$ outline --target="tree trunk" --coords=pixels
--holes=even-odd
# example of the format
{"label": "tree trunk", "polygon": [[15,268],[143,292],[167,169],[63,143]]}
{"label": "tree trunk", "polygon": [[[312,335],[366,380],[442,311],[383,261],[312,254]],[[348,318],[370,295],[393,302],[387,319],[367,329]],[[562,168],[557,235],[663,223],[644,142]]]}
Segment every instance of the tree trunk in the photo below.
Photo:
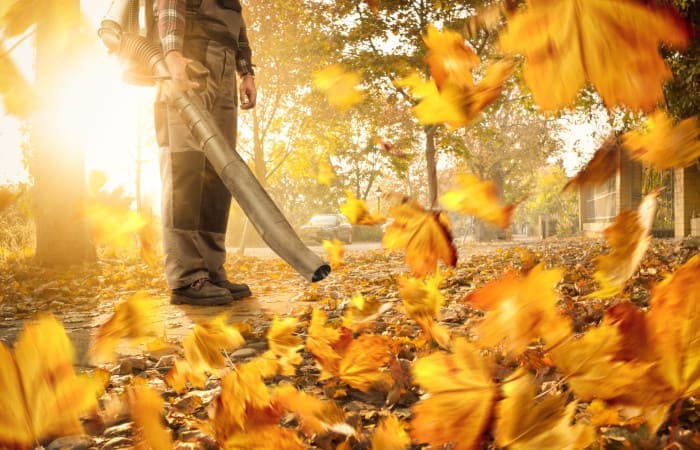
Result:
{"label": "tree trunk", "polygon": [[[49,2],[36,27],[36,85],[37,97],[42,100],[32,119],[32,148],[31,173],[34,179],[34,208],[36,232],[36,247],[35,258],[40,264],[65,266],[87,262],[96,259],[95,247],[89,240],[87,227],[83,214],[85,191],[85,173],[83,152],[79,145],[64,134],[57,124],[58,119],[51,110],[52,100],[57,98],[62,86],[58,80],[61,69],[71,65],[66,59],[68,43],[73,42],[68,36],[71,26],[77,33],[79,14],[79,0],[65,0],[61,2]],[[72,23],[66,23],[66,18],[76,18]]]}
{"label": "tree trunk", "polygon": [[426,141],[425,145],[426,163],[428,190],[428,207],[431,208],[437,204],[438,188],[436,162],[436,155],[435,138],[436,126],[427,126],[425,129],[425,135]]}

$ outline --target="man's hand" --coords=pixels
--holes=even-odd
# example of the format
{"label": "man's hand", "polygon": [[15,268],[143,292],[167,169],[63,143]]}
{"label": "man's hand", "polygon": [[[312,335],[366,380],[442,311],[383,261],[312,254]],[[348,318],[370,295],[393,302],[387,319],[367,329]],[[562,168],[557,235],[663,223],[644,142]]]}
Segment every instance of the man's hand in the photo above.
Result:
{"label": "man's hand", "polygon": [[250,109],[254,107],[256,103],[257,90],[256,89],[254,76],[250,75],[243,75],[240,82],[239,95],[241,102],[240,108],[245,110]]}
{"label": "man's hand", "polygon": [[165,57],[165,61],[171,75],[174,87],[183,92],[188,90],[197,88],[198,84],[190,79],[186,69],[187,65],[193,60],[184,57],[180,51],[169,51]]}

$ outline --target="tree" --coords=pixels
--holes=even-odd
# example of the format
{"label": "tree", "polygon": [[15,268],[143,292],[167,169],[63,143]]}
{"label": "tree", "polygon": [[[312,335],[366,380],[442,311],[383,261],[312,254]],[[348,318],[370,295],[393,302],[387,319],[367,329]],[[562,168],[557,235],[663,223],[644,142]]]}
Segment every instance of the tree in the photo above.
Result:
{"label": "tree", "polygon": [[[7,112],[31,117],[31,141],[30,172],[34,182],[34,211],[36,230],[36,260],[48,265],[66,265],[85,262],[95,257],[94,246],[90,243],[85,222],[81,215],[85,193],[85,178],[82,150],[76,142],[72,142],[55,126],[56,118],[51,108],[58,97],[62,86],[62,77],[68,76],[71,66],[81,49],[76,47],[76,43],[88,42],[79,36],[82,21],[79,0],[38,0],[30,3],[16,1],[9,6],[3,17],[3,38],[8,39],[22,35],[35,26],[34,41],[36,49],[36,79],[30,96],[26,88],[28,83],[16,76],[8,84],[0,83],[6,105],[17,105]],[[31,110],[24,110],[24,105],[32,105]],[[23,97],[16,100],[17,93]]]}

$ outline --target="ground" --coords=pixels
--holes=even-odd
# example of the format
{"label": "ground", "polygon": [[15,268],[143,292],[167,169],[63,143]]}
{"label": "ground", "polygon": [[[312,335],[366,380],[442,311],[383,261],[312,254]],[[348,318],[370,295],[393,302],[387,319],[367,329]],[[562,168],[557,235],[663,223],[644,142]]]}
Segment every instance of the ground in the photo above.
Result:
{"label": "ground", "polygon": [[[92,371],[87,353],[96,331],[114,312],[115,305],[139,291],[146,291],[158,305],[152,319],[172,346],[169,351],[150,354],[144,347],[125,342],[119,344],[119,361],[106,367],[112,374],[105,399],[122,392],[132,379],[141,377],[157,388],[167,400],[164,417],[178,441],[178,448],[216,448],[215,442],[195,427],[188,417],[205,418],[208,405],[219,391],[219,379],[211,378],[205,389],[177,395],[163,381],[177,354],[181,353],[180,344],[194,324],[208,320],[224,312],[230,313],[230,323],[246,323],[245,344],[227,356],[231,364],[249,360],[267,349],[266,334],[274,317],[297,317],[302,325],[299,334],[303,337],[313,309],[323,309],[332,323],[341,319],[353,294],[359,292],[366,298],[375,298],[391,306],[370,327],[372,333],[407,337],[409,342],[397,351],[398,361],[411,362],[417,349],[409,340],[419,338],[420,328],[405,316],[397,288],[397,278],[408,271],[402,253],[359,247],[360,251],[347,251],[344,264],[321,283],[310,284],[275,256],[241,256],[231,253],[227,265],[230,274],[236,274],[234,281],[244,281],[250,284],[254,297],[236,302],[232,307],[194,307],[170,305],[162,274],[144,264],[119,257],[103,257],[98,264],[87,267],[55,270],[35,267],[29,259],[18,257],[8,260],[0,277],[0,339],[11,346],[27,321],[47,312],[61,320],[76,350],[76,366],[79,371]],[[439,290],[446,298],[440,321],[455,334],[467,334],[482,315],[460,300],[475,289],[499,277],[507,269],[542,263],[547,267],[564,268],[564,279],[559,283],[560,307],[572,320],[576,331],[581,332],[600,321],[606,308],[620,299],[595,300],[584,297],[592,291],[593,258],[605,251],[605,243],[599,240],[573,238],[489,243],[458,242],[459,261],[454,269],[442,268],[444,277]],[[348,423],[365,433],[360,435],[351,448],[368,448],[368,437],[380,418],[390,410],[400,419],[409,421],[419,393],[414,387],[389,400],[386,393],[366,392],[318,383],[318,370],[311,355],[303,351],[303,361],[291,381],[305,392],[334,399],[346,411]],[[655,240],[622,297],[643,308],[648,304],[650,287],[690,257],[693,251],[681,248],[672,240]],[[134,445],[132,423],[122,409],[116,408],[111,413],[86,421],[86,435],[56,441],[48,448],[127,448]],[[314,448],[334,448],[340,440],[339,436],[327,435],[308,440],[307,445]],[[681,418],[697,437],[695,402],[684,405]]]}

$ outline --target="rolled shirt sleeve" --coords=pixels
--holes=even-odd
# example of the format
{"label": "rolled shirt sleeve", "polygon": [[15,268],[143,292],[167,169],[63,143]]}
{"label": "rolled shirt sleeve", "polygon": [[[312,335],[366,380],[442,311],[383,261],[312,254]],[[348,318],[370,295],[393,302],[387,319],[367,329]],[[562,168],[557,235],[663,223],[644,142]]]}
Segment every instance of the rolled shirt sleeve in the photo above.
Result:
{"label": "rolled shirt sleeve", "polygon": [[182,51],[186,26],[186,0],[158,0],[157,9],[158,25],[158,29],[164,54],[174,50]]}

